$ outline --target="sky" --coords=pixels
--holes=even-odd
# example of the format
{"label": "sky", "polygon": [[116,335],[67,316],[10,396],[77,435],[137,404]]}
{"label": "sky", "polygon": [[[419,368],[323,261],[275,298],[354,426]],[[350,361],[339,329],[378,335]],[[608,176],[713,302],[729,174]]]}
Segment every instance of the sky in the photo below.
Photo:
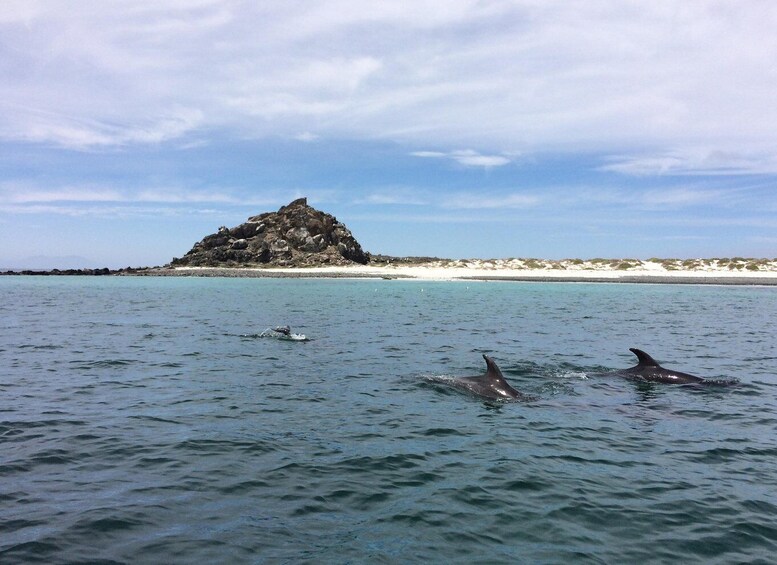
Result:
{"label": "sky", "polygon": [[710,1],[546,0],[325,0],[145,0],[75,3],[68,0],[2,0],[0,11],[0,267],[51,268],[164,265],[223,224],[230,228],[300,197],[346,224],[367,251],[386,254],[471,258],[777,257],[777,3],[770,0]]}

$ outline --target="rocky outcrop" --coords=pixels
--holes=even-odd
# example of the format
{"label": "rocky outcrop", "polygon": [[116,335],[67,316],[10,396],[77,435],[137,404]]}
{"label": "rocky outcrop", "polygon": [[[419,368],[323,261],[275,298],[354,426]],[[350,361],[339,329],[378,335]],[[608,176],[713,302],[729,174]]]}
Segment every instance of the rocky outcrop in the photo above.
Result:
{"label": "rocky outcrop", "polygon": [[335,218],[308,205],[306,198],[300,198],[274,212],[266,213],[248,218],[248,221],[233,228],[221,227],[217,233],[206,236],[183,257],[173,259],[171,266],[200,266],[204,267],[254,265],[289,267],[306,267],[328,265],[366,264],[369,260],[369,254],[364,252],[347,227]]}

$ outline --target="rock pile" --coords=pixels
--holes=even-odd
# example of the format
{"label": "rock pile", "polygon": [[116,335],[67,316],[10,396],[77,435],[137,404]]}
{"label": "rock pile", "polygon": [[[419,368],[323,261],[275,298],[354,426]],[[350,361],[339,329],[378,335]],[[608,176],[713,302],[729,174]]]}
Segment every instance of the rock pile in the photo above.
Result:
{"label": "rock pile", "polygon": [[217,233],[206,236],[183,257],[173,259],[171,266],[246,266],[257,265],[287,267],[310,267],[330,265],[365,264],[369,262],[369,254],[364,252],[347,227],[331,215],[307,205],[307,198],[300,198],[274,212],[266,213],[251,217],[246,222],[233,228],[221,227]]}

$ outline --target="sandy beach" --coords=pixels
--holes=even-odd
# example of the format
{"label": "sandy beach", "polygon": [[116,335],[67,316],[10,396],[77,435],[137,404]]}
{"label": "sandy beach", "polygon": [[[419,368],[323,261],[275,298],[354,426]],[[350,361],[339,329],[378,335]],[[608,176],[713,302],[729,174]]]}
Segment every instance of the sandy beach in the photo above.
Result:
{"label": "sandy beach", "polygon": [[756,285],[777,285],[777,261],[764,259],[702,260],[609,260],[604,259],[555,261],[530,259],[475,260],[443,260],[417,264],[358,265],[308,268],[276,268],[180,267],[158,270],[148,273],[173,276],[281,277],[290,278],[358,278],[409,279],[443,281],[490,281],[583,282],[701,284]]}

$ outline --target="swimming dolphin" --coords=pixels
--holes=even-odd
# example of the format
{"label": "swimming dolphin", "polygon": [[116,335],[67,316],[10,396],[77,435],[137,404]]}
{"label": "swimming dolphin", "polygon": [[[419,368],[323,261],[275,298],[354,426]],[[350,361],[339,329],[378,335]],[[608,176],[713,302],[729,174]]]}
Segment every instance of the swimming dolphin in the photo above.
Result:
{"label": "swimming dolphin", "polygon": [[512,387],[503,376],[499,368],[493,360],[483,353],[483,357],[487,365],[487,370],[484,375],[471,377],[435,378],[434,380],[481,397],[493,400],[528,399],[529,398]]}
{"label": "swimming dolphin", "polygon": [[700,377],[678,371],[668,369],[663,367],[648,354],[641,350],[634,348],[630,348],[630,351],[634,353],[638,359],[638,364],[630,368],[616,371],[606,374],[612,374],[649,382],[653,382],[669,384],[705,384],[724,385],[735,384],[736,381],[714,380],[706,380]]}

